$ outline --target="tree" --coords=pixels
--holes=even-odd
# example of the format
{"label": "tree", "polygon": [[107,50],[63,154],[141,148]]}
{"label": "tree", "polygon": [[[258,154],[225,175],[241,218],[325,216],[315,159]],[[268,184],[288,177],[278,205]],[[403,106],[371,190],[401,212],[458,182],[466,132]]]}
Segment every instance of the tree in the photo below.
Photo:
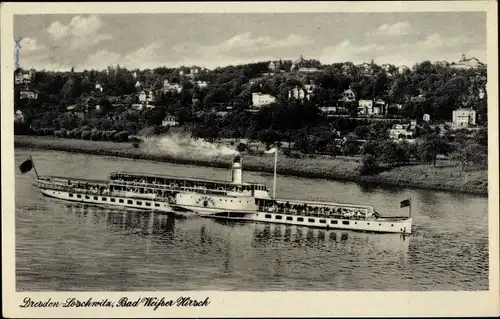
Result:
{"label": "tree", "polygon": [[419,143],[418,148],[418,153],[421,160],[425,163],[433,163],[434,166],[436,166],[437,156],[441,154],[447,156],[451,150],[451,146],[449,142],[442,138],[432,135],[434,136],[427,136],[424,140]]}
{"label": "tree", "polygon": [[469,164],[472,163],[472,164],[485,165],[487,164],[487,148],[481,145],[479,145],[471,141],[468,141],[465,146],[457,149],[457,151],[452,154],[451,158],[453,160],[461,165],[461,172],[464,172]]}
{"label": "tree", "polygon": [[280,135],[275,131],[270,129],[266,129],[266,130],[260,132],[258,138],[259,140],[267,146],[268,146],[280,140]]}

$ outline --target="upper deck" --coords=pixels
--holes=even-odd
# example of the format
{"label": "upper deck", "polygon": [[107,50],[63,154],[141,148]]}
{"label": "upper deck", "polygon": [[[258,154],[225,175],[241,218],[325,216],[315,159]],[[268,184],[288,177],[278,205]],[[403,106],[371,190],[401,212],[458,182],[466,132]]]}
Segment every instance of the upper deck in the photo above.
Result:
{"label": "upper deck", "polygon": [[201,188],[210,190],[214,190],[234,192],[253,192],[255,191],[270,192],[264,184],[252,183],[244,183],[236,184],[231,182],[199,178],[182,178],[175,176],[156,174],[151,174],[128,172],[114,172],[109,175],[109,179],[111,184],[135,183],[158,185],[167,185],[173,188]]}

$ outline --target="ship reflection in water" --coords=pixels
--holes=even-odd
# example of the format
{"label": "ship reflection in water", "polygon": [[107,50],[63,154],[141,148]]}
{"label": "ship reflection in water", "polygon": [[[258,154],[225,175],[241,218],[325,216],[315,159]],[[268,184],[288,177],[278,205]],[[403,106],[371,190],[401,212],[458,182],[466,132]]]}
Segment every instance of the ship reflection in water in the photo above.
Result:
{"label": "ship reflection in water", "polygon": [[[176,226],[182,225],[183,230],[187,228],[199,233],[199,246],[213,245],[220,237],[220,230],[226,228],[232,231],[228,234],[227,243],[236,244],[243,241],[237,238],[250,240],[252,248],[260,249],[278,244],[291,245],[295,248],[301,246],[308,248],[339,249],[349,249],[349,246],[356,246],[356,250],[361,253],[360,248],[368,252],[395,253],[406,258],[411,236],[403,234],[384,234],[330,229],[328,230],[297,226],[239,221],[209,219],[198,217],[188,218],[172,214],[159,213],[124,209],[105,208],[97,206],[68,204],[69,211],[77,216],[82,223],[88,223],[105,224],[107,229],[116,232],[129,235],[142,236],[156,242],[170,242],[175,241]],[[191,227],[195,225],[199,226],[197,228]]]}

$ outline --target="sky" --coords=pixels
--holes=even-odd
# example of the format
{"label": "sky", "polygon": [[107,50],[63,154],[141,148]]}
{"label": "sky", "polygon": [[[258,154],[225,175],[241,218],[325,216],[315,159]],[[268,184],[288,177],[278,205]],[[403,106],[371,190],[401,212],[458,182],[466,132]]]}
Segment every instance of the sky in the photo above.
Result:
{"label": "sky", "polygon": [[197,65],[213,69],[217,67],[280,59],[296,60],[300,57],[317,59],[326,64],[349,61],[356,63],[374,61],[378,64],[410,65],[427,60],[434,62],[439,60],[458,61],[463,53],[486,63],[486,14],[482,12],[399,12],[395,13],[256,13],[234,14],[209,13],[191,14],[164,14],[42,15],[16,15],[14,19],[14,35],[16,39],[22,38],[19,59],[20,67],[53,70],[67,70],[72,67],[77,71],[88,69],[104,69],[109,65],[118,65],[129,68],[141,68],[172,67]]}

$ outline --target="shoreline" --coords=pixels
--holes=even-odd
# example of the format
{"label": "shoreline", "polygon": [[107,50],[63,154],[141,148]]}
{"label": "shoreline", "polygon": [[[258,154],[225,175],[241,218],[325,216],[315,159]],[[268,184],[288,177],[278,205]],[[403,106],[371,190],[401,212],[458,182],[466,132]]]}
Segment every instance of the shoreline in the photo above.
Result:
{"label": "shoreline", "polygon": [[[342,159],[306,158],[298,159],[281,156],[278,160],[278,173],[286,175],[307,178],[316,178],[340,181],[352,182],[363,185],[371,185],[423,189],[472,194],[482,196],[488,196],[487,170],[466,172],[464,177],[457,167],[441,166],[436,167],[421,164],[397,167],[373,176],[361,176],[357,173],[360,163],[351,159]],[[103,141],[95,141],[19,135],[14,137],[14,147],[51,150],[96,155],[110,156],[149,160],[160,162],[220,168],[229,168],[233,155],[219,156],[209,156],[182,154],[165,154],[158,150],[141,147],[135,149],[131,143],[122,143]],[[268,173],[273,174],[274,156],[243,155],[244,170]]]}

